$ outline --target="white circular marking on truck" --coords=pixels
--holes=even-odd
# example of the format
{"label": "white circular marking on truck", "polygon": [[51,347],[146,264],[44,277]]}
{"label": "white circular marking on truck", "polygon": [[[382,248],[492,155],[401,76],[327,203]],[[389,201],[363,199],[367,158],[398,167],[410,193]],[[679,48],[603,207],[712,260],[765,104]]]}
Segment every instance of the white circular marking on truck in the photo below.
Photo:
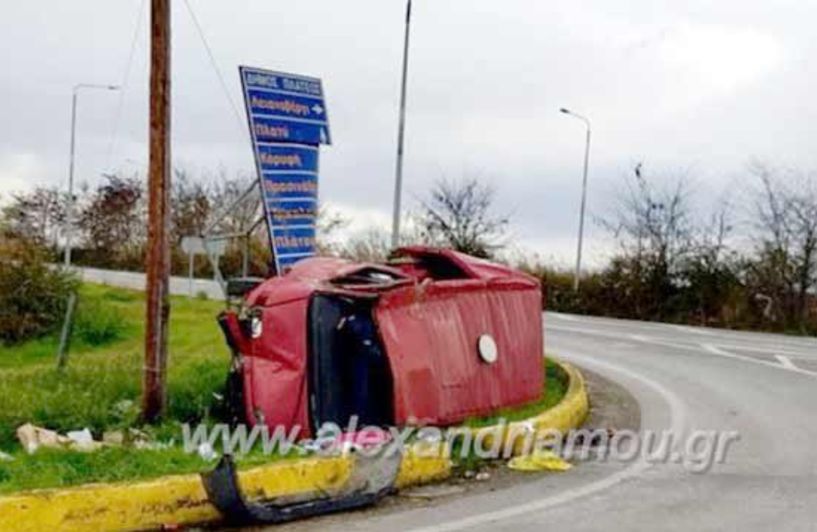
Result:
{"label": "white circular marking on truck", "polygon": [[491,364],[497,360],[498,356],[498,348],[493,338],[488,334],[484,334],[479,337],[478,346],[479,357],[486,363]]}

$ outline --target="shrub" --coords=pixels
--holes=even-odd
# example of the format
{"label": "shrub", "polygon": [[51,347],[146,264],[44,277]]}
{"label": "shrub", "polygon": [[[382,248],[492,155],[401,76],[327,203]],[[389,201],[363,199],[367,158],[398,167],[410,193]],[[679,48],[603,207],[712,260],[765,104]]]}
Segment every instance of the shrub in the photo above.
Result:
{"label": "shrub", "polygon": [[123,316],[115,309],[102,305],[95,301],[84,302],[80,299],[73,331],[73,337],[84,344],[90,346],[99,346],[107,344],[121,338],[124,330]]}
{"label": "shrub", "polygon": [[57,327],[63,318],[69,294],[77,288],[77,281],[70,272],[49,263],[50,255],[46,249],[34,241],[0,236],[0,341],[7,344],[42,335]]}

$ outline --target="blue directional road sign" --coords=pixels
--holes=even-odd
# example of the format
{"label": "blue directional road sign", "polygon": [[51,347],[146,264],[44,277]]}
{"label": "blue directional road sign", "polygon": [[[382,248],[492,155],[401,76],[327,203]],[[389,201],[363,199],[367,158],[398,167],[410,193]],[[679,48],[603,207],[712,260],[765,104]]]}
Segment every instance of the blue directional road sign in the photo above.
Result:
{"label": "blue directional road sign", "polygon": [[277,274],[284,273],[287,268],[302,258],[314,255],[316,250],[317,191],[318,187],[319,145],[331,143],[322,85],[319,79],[240,66],[243,91],[271,245]]}
{"label": "blue directional road sign", "polygon": [[318,146],[299,144],[266,143],[256,142],[256,158],[260,174],[263,193],[263,200],[277,272],[282,273],[297,260],[314,255],[316,249],[315,242],[315,226],[317,218],[317,189],[319,162]]}

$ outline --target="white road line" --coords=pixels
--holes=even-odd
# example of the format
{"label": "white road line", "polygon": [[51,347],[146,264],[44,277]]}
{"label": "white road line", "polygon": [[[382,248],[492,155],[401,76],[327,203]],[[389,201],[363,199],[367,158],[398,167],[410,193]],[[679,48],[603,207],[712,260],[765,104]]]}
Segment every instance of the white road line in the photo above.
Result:
{"label": "white road line", "polygon": [[[712,354],[724,357],[774,368],[793,372],[812,377],[817,377],[817,372],[805,370],[798,367],[786,367],[780,364],[767,360],[759,359],[741,355],[726,351],[715,345],[708,343],[703,343],[696,345],[687,345],[644,336],[642,335],[631,334],[626,336],[633,340],[644,343],[659,345],[700,353],[701,349]],[[621,335],[617,334],[578,328],[576,327],[551,327],[557,330],[621,339]]]}
{"label": "white road line", "polygon": [[807,358],[814,358],[817,354],[817,353],[813,351],[808,353],[773,347],[748,346],[736,344],[730,344],[718,342],[717,345],[727,349],[732,349],[769,354],[783,354],[789,356]]}
{"label": "white road line", "polygon": [[775,357],[780,363],[780,365],[787,369],[794,370],[800,369],[791,361],[791,359],[784,355],[777,354]]}
{"label": "white road line", "polygon": [[762,365],[774,368],[793,372],[813,377],[817,377],[817,372],[810,371],[795,367],[786,367],[780,364],[766,360],[758,359],[735,354],[724,350],[712,344],[701,344],[701,347],[709,353],[720,356]]}
{"label": "white road line", "polygon": [[[612,487],[626,480],[639,477],[653,465],[643,460],[631,465],[625,469],[598,481],[576,488],[567,490],[557,495],[495,511],[475,515],[426,527],[414,529],[414,532],[440,532],[467,529],[507,519],[521,515],[540,511],[578,499],[582,498]],[[670,430],[675,434],[681,435],[686,427],[686,408],[682,400],[674,393],[655,381],[620,366],[602,362],[592,357],[554,353],[559,357],[592,369],[594,367],[617,373],[640,382],[660,395],[670,408]]]}

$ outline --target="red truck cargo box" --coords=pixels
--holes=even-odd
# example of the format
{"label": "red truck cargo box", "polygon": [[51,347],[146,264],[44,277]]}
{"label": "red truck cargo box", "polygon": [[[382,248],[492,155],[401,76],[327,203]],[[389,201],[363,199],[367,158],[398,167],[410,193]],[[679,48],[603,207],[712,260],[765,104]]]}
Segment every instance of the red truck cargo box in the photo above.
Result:
{"label": "red truck cargo box", "polygon": [[242,313],[229,315],[234,331],[232,343],[240,358],[246,416],[251,423],[300,428],[303,436],[311,434],[326,421],[344,427],[352,415],[358,415],[360,424],[382,425],[413,423],[448,425],[504,407],[534,401],[543,393],[543,335],[541,317],[541,290],[538,280],[510,268],[448,250],[423,247],[400,248],[388,264],[363,264],[328,258],[308,258],[296,264],[287,274],[263,282],[248,295]]}

